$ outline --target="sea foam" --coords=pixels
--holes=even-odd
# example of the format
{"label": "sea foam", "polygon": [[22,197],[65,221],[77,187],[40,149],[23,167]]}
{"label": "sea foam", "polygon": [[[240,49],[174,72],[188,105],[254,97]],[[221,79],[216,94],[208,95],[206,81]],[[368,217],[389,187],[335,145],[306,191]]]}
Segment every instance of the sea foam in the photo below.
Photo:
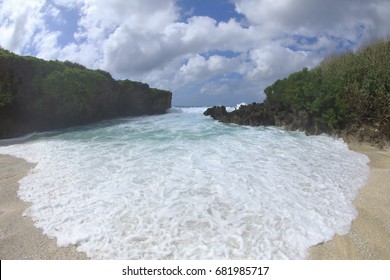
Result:
{"label": "sea foam", "polygon": [[26,212],[48,236],[56,238],[59,246],[77,245],[78,249],[94,259],[301,259],[306,257],[310,246],[329,240],[336,234],[346,234],[357,213],[352,203],[359,187],[363,186],[368,174],[368,157],[351,151],[343,141],[326,136],[309,137],[297,132],[287,132],[278,128],[249,127],[222,124],[201,115],[204,108],[176,108],[167,115],[121,119],[34,138],[27,142],[1,147],[0,152],[23,158],[38,165],[20,183],[19,197],[33,204]]}

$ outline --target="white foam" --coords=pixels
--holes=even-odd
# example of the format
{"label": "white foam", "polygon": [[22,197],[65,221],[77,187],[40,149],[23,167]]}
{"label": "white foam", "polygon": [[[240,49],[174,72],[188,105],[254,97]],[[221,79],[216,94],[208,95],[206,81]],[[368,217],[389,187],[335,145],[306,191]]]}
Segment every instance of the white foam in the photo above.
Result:
{"label": "white foam", "polygon": [[28,176],[22,179],[19,194],[22,199],[33,203],[27,212],[46,234],[57,239],[60,246],[75,244],[92,258],[98,259],[301,259],[306,257],[309,246],[331,239],[335,233],[346,234],[357,213],[352,203],[359,187],[364,184],[368,174],[367,157],[349,150],[344,142],[325,136],[307,137],[300,133],[288,132],[275,128],[253,128],[221,124],[199,114],[177,113],[158,116],[128,119],[115,125],[85,130],[80,130],[12,146],[0,147],[0,153],[7,153],[38,163]]}
{"label": "white foam", "polygon": [[198,114],[202,113],[207,110],[208,107],[172,107],[170,110],[171,113],[192,113],[190,114],[198,113]]}
{"label": "white foam", "polygon": [[237,110],[242,106],[246,106],[247,104],[243,102],[244,103],[240,103],[235,106],[236,111]]}

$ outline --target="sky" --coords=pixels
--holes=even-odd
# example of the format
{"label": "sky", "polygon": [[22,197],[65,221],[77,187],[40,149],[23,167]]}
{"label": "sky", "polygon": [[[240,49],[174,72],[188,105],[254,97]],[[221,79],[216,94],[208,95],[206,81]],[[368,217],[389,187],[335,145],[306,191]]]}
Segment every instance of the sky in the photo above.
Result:
{"label": "sky", "polygon": [[242,103],[262,102],[265,98],[264,89],[278,80],[305,67],[311,68],[317,65],[327,56],[352,50],[379,38],[390,37],[390,0],[197,0],[4,0],[0,0],[0,46],[21,55],[31,55],[50,60],[68,60],[82,64],[93,69],[100,69],[110,72],[114,78],[141,81],[158,88],[173,91],[173,106],[200,106],[223,105],[230,106]]}

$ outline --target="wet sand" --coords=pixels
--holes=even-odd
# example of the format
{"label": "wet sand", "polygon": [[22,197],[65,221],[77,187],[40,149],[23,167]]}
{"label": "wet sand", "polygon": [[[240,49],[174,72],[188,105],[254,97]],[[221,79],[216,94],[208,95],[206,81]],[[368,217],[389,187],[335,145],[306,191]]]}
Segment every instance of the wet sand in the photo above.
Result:
{"label": "wet sand", "polygon": [[18,181],[28,174],[29,170],[33,168],[35,164],[31,164],[22,159],[4,155],[0,155],[0,259],[5,260],[20,260],[27,259],[31,260],[36,259],[42,260],[55,259],[65,260],[76,259],[86,259],[86,255],[78,252],[74,246],[63,248],[58,247],[55,239],[51,239],[43,234],[42,230],[35,228],[31,218],[22,216],[24,211],[29,205],[18,198],[17,191],[19,186]]}
{"label": "wet sand", "polygon": [[[362,145],[350,145],[351,149],[367,155],[371,160],[370,165],[371,169],[367,185],[361,189],[354,203],[359,213],[357,219],[353,221],[350,232],[343,236],[336,236],[331,241],[311,247],[309,259],[329,260],[338,259],[385,259],[390,260],[390,150],[381,150]],[[0,259],[14,259],[18,260],[27,259],[61,259],[65,260],[76,259],[87,259],[85,254],[77,252],[74,246],[63,248],[57,247],[56,240],[48,238],[41,230],[34,227],[32,219],[22,215],[24,211],[29,205],[20,200],[17,195],[18,181],[25,176],[34,165],[15,157],[0,155]]]}
{"label": "wet sand", "polygon": [[342,236],[336,235],[331,241],[311,247],[309,259],[316,260],[390,260],[390,149],[381,150],[363,145],[355,144],[357,145],[349,145],[352,150],[365,154],[370,158],[370,173],[367,185],[360,189],[354,204],[358,211],[358,217],[352,223],[351,228],[348,234]]}

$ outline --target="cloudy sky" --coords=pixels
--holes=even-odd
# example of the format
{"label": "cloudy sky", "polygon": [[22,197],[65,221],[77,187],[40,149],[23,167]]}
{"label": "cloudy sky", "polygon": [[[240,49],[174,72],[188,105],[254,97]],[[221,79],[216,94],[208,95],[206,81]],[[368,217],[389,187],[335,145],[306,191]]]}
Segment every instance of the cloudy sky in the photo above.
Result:
{"label": "cloudy sky", "polygon": [[110,72],[116,79],[128,79],[146,82],[155,87],[171,90],[174,94],[173,105],[197,106],[202,105],[233,105],[243,102],[261,102],[264,98],[263,89],[277,80],[305,67],[313,67],[329,54],[342,52],[348,49],[355,50],[359,45],[390,35],[390,0],[110,0],[0,0],[0,46],[19,54],[36,56],[47,59],[72,60],[94,69],[103,69]]}

